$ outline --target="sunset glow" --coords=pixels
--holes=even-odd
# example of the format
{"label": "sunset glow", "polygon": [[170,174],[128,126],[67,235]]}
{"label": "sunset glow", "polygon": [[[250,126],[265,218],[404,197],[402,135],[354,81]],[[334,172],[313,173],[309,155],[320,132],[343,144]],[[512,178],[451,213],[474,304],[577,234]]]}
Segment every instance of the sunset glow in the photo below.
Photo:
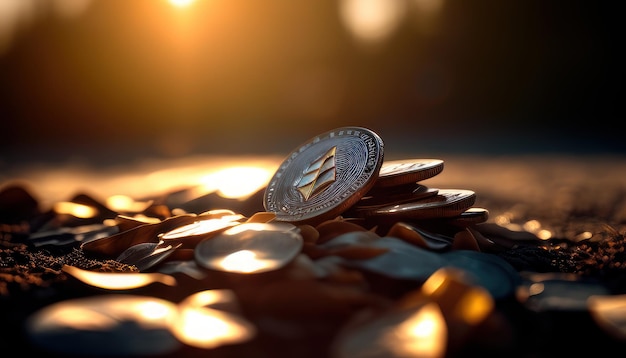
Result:
{"label": "sunset glow", "polygon": [[168,0],[170,4],[171,4],[177,7],[186,7],[190,5],[196,1],[194,0]]}

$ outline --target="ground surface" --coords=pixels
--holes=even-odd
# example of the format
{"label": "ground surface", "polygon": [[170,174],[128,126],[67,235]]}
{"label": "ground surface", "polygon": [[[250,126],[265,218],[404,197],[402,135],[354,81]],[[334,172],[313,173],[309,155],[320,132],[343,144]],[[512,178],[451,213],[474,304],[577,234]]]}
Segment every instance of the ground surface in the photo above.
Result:
{"label": "ground surface", "polygon": [[[570,295],[584,297],[593,285],[600,284],[608,294],[617,297],[626,293],[625,241],[626,221],[626,160],[618,157],[457,157],[443,158],[446,167],[441,174],[424,182],[428,187],[470,189],[477,193],[476,207],[489,209],[489,220],[474,231],[495,244],[489,246],[482,242],[481,250],[505,260],[524,278],[533,273],[554,273],[573,274],[591,282]],[[54,302],[104,293],[75,283],[61,269],[64,264],[101,272],[134,272],[136,267],[105,258],[91,256],[72,245],[34,248],[27,239],[33,231],[54,227],[69,227],[88,223],[63,216],[49,216],[41,207],[57,200],[68,200],[79,191],[105,196],[124,186],[117,174],[95,176],[86,169],[72,175],[63,190],[50,186],[51,168],[37,168],[30,171],[12,173],[20,182],[7,175],[3,184],[4,195],[0,201],[1,226],[0,247],[0,342],[17,357],[32,352],[55,356],[56,352],[33,345],[23,330],[24,320],[35,311]],[[170,356],[250,356],[293,356],[312,357],[329,356],[328,347],[343,324],[365,306],[364,298],[372,296],[393,302],[413,287],[374,278],[365,278],[370,288],[366,293],[359,290],[358,303],[340,298],[328,299],[328,287],[293,289],[288,285],[276,285],[285,295],[263,295],[264,284],[251,284],[246,290],[234,284],[238,293],[248,295],[243,300],[254,322],[265,329],[257,340],[243,345],[210,350],[182,347]],[[527,357],[539,357],[575,353],[584,348],[603,353],[626,348],[624,333],[610,333],[594,320],[587,308],[539,302],[540,310],[514,295],[498,300],[497,317],[491,326],[477,328],[472,341],[463,343],[448,352],[447,356],[469,356],[475,353]],[[225,207],[248,215],[262,209],[261,198],[257,194],[243,202],[213,198],[186,204],[190,213]],[[129,180],[134,191],[127,192],[137,198],[161,197],[180,188],[142,187]],[[165,297],[172,300],[180,300],[185,294],[152,287],[131,292]],[[256,299],[267,303],[271,300],[290,302],[280,309],[274,307],[265,313]],[[171,207],[163,205],[151,213],[155,215],[172,216]],[[145,174],[138,167],[128,169],[127,175],[138,178]],[[312,318],[306,307],[314,306],[320,316]],[[198,282],[183,286],[191,292],[198,289]],[[73,198],[84,203],[94,198],[86,195]],[[526,240],[528,234],[540,236],[546,240]],[[175,170],[177,163],[169,162],[160,164]],[[15,190],[7,194],[7,188],[13,185],[26,191]],[[58,182],[63,168],[54,170]],[[341,290],[333,290],[331,295],[340,295]],[[29,185],[22,187],[24,177]]]}

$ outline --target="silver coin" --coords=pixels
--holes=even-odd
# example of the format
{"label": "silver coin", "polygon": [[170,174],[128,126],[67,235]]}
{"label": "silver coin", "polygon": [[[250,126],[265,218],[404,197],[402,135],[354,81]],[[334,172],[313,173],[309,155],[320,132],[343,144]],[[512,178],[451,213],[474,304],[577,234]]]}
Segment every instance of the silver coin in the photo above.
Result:
{"label": "silver coin", "polygon": [[380,169],[379,176],[375,185],[375,188],[395,186],[412,183],[428,179],[442,172],[444,165],[443,159],[406,159],[389,161],[385,161]]}
{"label": "silver coin", "polygon": [[211,270],[240,273],[256,273],[277,270],[291,262],[301,251],[303,244],[302,237],[297,226],[285,222],[273,223],[243,223],[226,230],[211,238],[200,242],[194,250],[194,260],[201,266]]}
{"label": "silver coin", "polygon": [[[409,202],[413,202],[437,195],[439,189],[435,188],[431,188],[415,183],[412,188],[405,191],[397,191],[388,190],[388,193],[377,192],[375,196],[369,193],[362,197],[358,203],[350,209],[350,211],[369,210],[380,207],[399,204]],[[396,187],[391,187],[388,189],[392,189]]]}
{"label": "silver coin", "polygon": [[365,217],[387,218],[400,219],[428,219],[452,217],[456,217],[460,215],[472,206],[476,200],[476,195],[474,191],[461,189],[439,189],[438,194],[421,200],[417,201],[382,207],[378,207],[372,210],[362,210],[361,215]]}
{"label": "silver coin", "polygon": [[270,181],[264,193],[264,206],[266,210],[276,214],[275,220],[301,224],[314,224],[337,217],[361,199],[374,186],[383,162],[383,141],[376,133],[369,129],[361,127],[341,127],[319,135],[304,143],[289,154],[279,167]]}

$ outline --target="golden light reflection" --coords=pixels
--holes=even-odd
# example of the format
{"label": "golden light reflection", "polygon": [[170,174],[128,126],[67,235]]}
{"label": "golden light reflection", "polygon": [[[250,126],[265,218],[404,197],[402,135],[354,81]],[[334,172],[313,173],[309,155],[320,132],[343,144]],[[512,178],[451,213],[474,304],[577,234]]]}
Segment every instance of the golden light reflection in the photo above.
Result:
{"label": "golden light reflection", "polygon": [[50,305],[33,315],[30,320],[31,328],[41,332],[57,330],[61,327],[78,331],[102,331],[115,329],[129,321],[133,321],[139,326],[150,328],[167,328],[174,320],[177,312],[176,305],[168,301],[146,296],[122,295],[113,294],[104,296],[94,296],[86,298],[63,301]]}
{"label": "golden light reflection", "polygon": [[620,294],[622,295],[596,295],[590,296],[587,302],[590,312],[595,322],[603,329],[622,341],[626,338],[626,295]]}
{"label": "golden light reflection", "polygon": [[463,319],[463,321],[471,325],[476,325],[483,321],[493,310],[494,306],[493,300],[489,293],[479,287],[472,287],[465,292],[459,299],[458,307],[457,311],[459,316]]}
{"label": "golden light reflection", "polygon": [[167,240],[178,239],[198,235],[213,233],[232,226],[239,225],[238,221],[244,217],[238,213],[234,215],[227,215],[217,218],[207,219],[196,221],[190,224],[184,225],[160,235],[160,239]]}
{"label": "golden light reflection", "polygon": [[480,286],[472,285],[467,274],[461,270],[449,267],[445,267],[438,270],[427,279],[422,286],[422,292],[436,301],[444,311],[451,315],[455,319],[469,325],[475,325],[481,322],[493,311],[495,304],[492,296],[487,290]]}
{"label": "golden light reflection", "polygon": [[97,209],[93,207],[81,204],[69,202],[56,202],[53,207],[54,211],[60,214],[67,214],[72,215],[78,218],[83,218],[83,219],[95,217],[98,213]]}
{"label": "golden light reflection", "polygon": [[407,5],[405,1],[369,0],[341,0],[340,5],[339,12],[344,24],[348,30],[358,40],[364,43],[377,43],[387,39],[399,26],[404,17]]}
{"label": "golden light reflection", "polygon": [[181,341],[192,346],[204,348],[211,348],[223,345],[247,341],[256,335],[256,329],[248,322],[244,319],[231,314],[214,309],[184,306],[180,310],[176,323],[172,327],[173,334]]}
{"label": "golden light reflection", "polygon": [[[523,230],[533,233],[541,240],[549,240],[552,236],[552,232],[547,229],[542,229],[541,221],[534,219],[533,220],[529,220],[525,222],[522,226]],[[510,224],[506,226],[510,228]]]}
{"label": "golden light reflection", "polygon": [[220,196],[227,198],[245,198],[253,194],[265,186],[272,176],[274,171],[267,168],[247,166],[235,166],[226,168],[211,174],[203,178],[202,182],[207,192],[216,190]]}
{"label": "golden light reflection", "polygon": [[542,240],[549,240],[553,236],[551,231],[546,229],[541,229],[543,230],[539,230],[536,234],[537,237]]}
{"label": "golden light reflection", "polygon": [[224,257],[219,264],[219,265],[227,271],[231,272],[250,273],[264,270],[276,266],[277,264],[276,260],[271,260],[260,258],[256,252],[249,250],[239,250]]}
{"label": "golden light reflection", "polygon": [[124,290],[137,288],[158,282],[174,287],[177,283],[175,278],[169,275],[158,273],[129,273],[97,272],[78,268],[74,266],[64,265],[62,271],[89,285],[105,289],[116,290]]}
{"label": "golden light reflection", "polygon": [[436,303],[432,302],[424,305],[417,311],[385,336],[384,340],[387,347],[395,353],[394,357],[443,357],[445,352],[447,341],[447,327],[441,311]]}
{"label": "golden light reflection", "polygon": [[143,202],[139,201],[136,201],[129,196],[119,194],[111,196],[106,199],[106,205],[112,210],[120,212],[139,212],[143,211],[149,207],[152,203],[152,201],[147,201]]}
{"label": "golden light reflection", "polygon": [[139,301],[134,304],[133,309],[137,311],[142,317],[150,321],[162,320],[170,314],[170,310],[168,306],[164,305],[159,302],[147,300],[145,301]]}
{"label": "golden light reflection", "polygon": [[505,213],[505,214],[498,215],[494,218],[494,222],[499,225],[502,226],[504,226],[508,225],[511,221],[511,220],[510,216]]}
{"label": "golden light reflection", "polygon": [[186,297],[180,304],[192,307],[197,307],[210,306],[216,304],[220,304],[230,302],[236,302],[237,298],[232,290],[225,289],[209,289],[211,290],[200,291]]}
{"label": "golden light reflection", "polygon": [[523,227],[526,231],[533,232],[533,233],[538,231],[541,227],[541,223],[537,220],[529,220],[525,223],[524,223]]}
{"label": "golden light reflection", "polygon": [[89,310],[79,305],[71,305],[61,304],[57,306],[52,306],[47,310],[47,314],[41,316],[38,322],[38,329],[45,331],[50,327],[65,326],[86,330],[106,330],[116,326],[118,322],[114,317],[96,310]]}
{"label": "golden light reflection", "polygon": [[[103,197],[125,195],[133,198],[152,197],[156,194],[180,191],[177,197],[182,202],[194,199],[218,190],[217,184],[229,185],[224,173],[242,173],[238,170],[230,171],[229,168],[252,168],[242,195],[253,192],[252,186],[263,187],[269,180],[269,173],[274,173],[283,158],[276,156],[223,156],[191,156],[172,160],[147,161],[132,167],[123,166],[112,170],[96,170],[77,165],[68,165],[61,167],[49,165],[38,168],[25,168],[14,175],[21,178],[30,178],[27,182],[38,190],[42,199],[40,204],[44,207],[52,206],[55,202],[64,201],[75,193],[77,188],[86,187],[98,188],[98,194]],[[259,178],[253,173],[260,173]],[[214,177],[222,177],[219,181]]]}
{"label": "golden light reflection", "polygon": [[186,7],[190,5],[196,1],[194,0],[168,0],[169,3],[177,7]]}
{"label": "golden light reflection", "polygon": [[528,291],[529,295],[532,296],[538,295],[544,292],[545,289],[545,285],[542,283],[534,283],[530,285]]}

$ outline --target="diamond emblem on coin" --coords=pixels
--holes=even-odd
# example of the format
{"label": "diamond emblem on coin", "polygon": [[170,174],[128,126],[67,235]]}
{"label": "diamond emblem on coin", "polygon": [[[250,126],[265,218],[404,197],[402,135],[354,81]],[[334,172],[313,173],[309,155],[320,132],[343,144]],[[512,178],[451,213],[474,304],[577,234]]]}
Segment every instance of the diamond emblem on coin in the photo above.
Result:
{"label": "diamond emblem on coin", "polygon": [[321,158],[306,168],[305,174],[300,181],[298,189],[302,194],[305,201],[320,192],[329,185],[336,180],[335,162],[334,158],[335,158],[336,147],[333,147]]}
{"label": "diamond emblem on coin", "polygon": [[383,141],[376,133],[369,129],[361,127],[341,127],[321,134],[304,143],[289,154],[276,171],[267,186],[264,195],[264,206],[266,211],[276,213],[276,221],[284,221],[299,224],[315,224],[338,216],[361,199],[375,184],[383,161]]}

